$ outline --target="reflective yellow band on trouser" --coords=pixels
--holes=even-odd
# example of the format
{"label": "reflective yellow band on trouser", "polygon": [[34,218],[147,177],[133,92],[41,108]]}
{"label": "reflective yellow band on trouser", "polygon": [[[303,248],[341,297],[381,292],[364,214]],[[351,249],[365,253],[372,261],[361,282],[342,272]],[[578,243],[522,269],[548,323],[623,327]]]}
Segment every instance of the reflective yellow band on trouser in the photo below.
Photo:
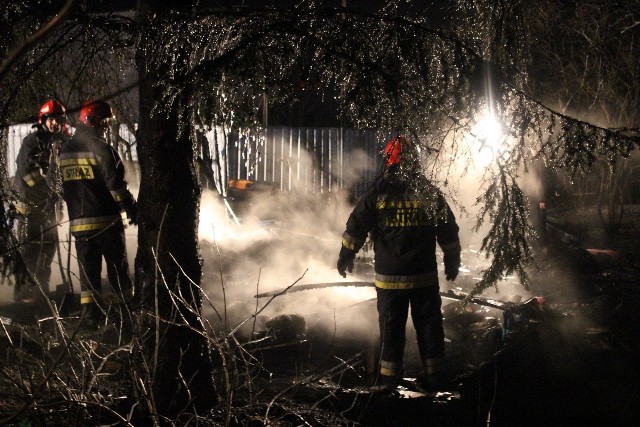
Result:
{"label": "reflective yellow band on trouser", "polygon": [[380,370],[379,370],[381,375],[395,377],[399,375],[400,373],[401,364],[397,362],[393,362],[381,360],[380,363]]}
{"label": "reflective yellow band on trouser", "polygon": [[91,304],[96,302],[95,294],[91,291],[82,291],[80,297],[80,303],[83,304]]}
{"label": "reflective yellow band on trouser", "polygon": [[74,232],[93,231],[100,230],[108,227],[111,223],[97,223],[93,224],[84,224],[70,227],[70,230],[73,234]]}
{"label": "reflective yellow band on trouser", "polygon": [[438,275],[437,271],[431,272],[419,275],[410,275],[404,276],[375,274],[375,287],[383,289],[407,289],[424,288],[438,285]]}
{"label": "reflective yellow band on trouser", "polygon": [[110,215],[108,216],[85,218],[81,218],[70,221],[70,232],[75,233],[89,231],[95,231],[104,229],[117,222],[122,220],[120,215]]}

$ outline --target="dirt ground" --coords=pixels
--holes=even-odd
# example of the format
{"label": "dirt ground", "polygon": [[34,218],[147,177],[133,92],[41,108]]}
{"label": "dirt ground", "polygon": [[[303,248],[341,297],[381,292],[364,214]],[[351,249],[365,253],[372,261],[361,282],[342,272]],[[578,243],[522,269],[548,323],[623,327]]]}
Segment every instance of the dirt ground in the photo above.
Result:
{"label": "dirt ground", "polygon": [[[549,240],[536,248],[537,268],[531,268],[531,288],[527,291],[513,278],[506,279],[497,290],[489,289],[481,297],[494,305],[468,304],[444,297],[447,374],[442,391],[428,393],[416,388],[412,380],[422,369],[410,321],[407,330],[405,382],[391,393],[375,393],[369,388],[376,373],[377,336],[375,292],[368,288],[331,288],[306,291],[278,297],[258,316],[234,332],[233,341],[243,345],[227,347],[227,360],[234,362],[234,370],[217,369],[215,376],[221,380],[231,374],[234,389],[221,382],[217,389],[226,405],[212,411],[209,421],[237,426],[289,425],[334,426],[566,426],[585,425],[629,426],[640,425],[640,306],[638,232],[636,214],[630,216],[614,239],[586,225],[585,217],[564,212],[549,216]],[[283,244],[299,238],[301,253],[317,260],[320,239],[285,233],[278,223],[268,231],[278,237],[265,242],[254,242],[242,251],[231,251],[202,245],[209,262],[204,278],[207,295],[218,310],[217,314],[205,301],[205,316],[225,332],[237,325],[263,305],[253,297],[267,286],[280,287],[294,283],[300,275],[296,256]],[[452,290],[469,293],[477,279],[483,260],[471,246],[462,252],[463,268]],[[333,262],[339,242],[328,241],[327,258],[318,262],[332,271],[311,276],[316,266],[311,263],[308,280],[335,281]],[[272,273],[257,266],[269,266],[270,255],[282,251],[286,267]],[[359,259],[357,270],[366,281],[372,265],[366,256]],[[443,293],[448,291],[441,279]]]}

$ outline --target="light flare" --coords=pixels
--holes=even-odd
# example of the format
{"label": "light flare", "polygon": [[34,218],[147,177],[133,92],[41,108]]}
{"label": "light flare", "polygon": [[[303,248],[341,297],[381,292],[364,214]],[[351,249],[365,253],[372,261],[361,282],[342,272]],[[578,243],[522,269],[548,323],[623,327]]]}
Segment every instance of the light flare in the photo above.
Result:
{"label": "light flare", "polygon": [[484,115],[480,118],[472,129],[469,138],[470,150],[477,168],[483,169],[497,157],[503,153],[507,147],[505,143],[505,135],[502,126],[500,122],[491,111],[486,111]]}

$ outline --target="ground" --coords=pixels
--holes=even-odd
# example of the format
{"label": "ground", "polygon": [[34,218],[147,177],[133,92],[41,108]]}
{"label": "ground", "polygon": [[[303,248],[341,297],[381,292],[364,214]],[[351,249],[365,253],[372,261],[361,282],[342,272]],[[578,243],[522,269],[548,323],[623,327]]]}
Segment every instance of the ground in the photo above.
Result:
{"label": "ground", "polygon": [[[451,301],[444,307],[450,382],[442,394],[417,394],[410,379],[391,395],[370,394],[365,386],[371,381],[370,343],[355,340],[336,342],[318,352],[324,355],[335,354],[339,349],[346,353],[339,356],[343,360],[349,360],[348,369],[339,369],[335,375],[321,375],[320,364],[309,356],[314,346],[331,341],[314,335],[315,330],[307,330],[305,348],[288,355],[299,361],[298,369],[316,374],[301,378],[290,372],[289,395],[297,403],[308,401],[315,408],[325,408],[340,415],[343,422],[356,421],[365,425],[490,425],[494,426],[553,425],[640,425],[640,333],[638,274],[639,259],[637,218],[631,211],[618,236],[605,236],[596,226],[586,227],[584,223],[595,218],[563,212],[550,215],[549,240],[543,245],[536,245],[537,267],[531,269],[531,287],[527,293],[509,281],[501,285],[501,292],[486,291],[483,296],[508,301],[503,310],[475,304],[463,307]],[[473,250],[463,252],[463,264],[466,268],[457,283],[468,292],[476,274]],[[265,359],[265,366],[293,366],[280,350],[274,348],[277,365],[269,365],[269,359]],[[412,338],[409,334],[407,356],[411,354]],[[500,334],[496,337],[495,320],[500,322]],[[289,344],[293,349],[301,343],[296,341]],[[359,359],[350,359],[360,351]]]}
{"label": "ground", "polygon": [[[567,220],[567,216],[551,216],[550,241],[536,248],[538,268],[531,270],[532,286],[528,292],[510,280],[501,285],[499,294],[489,289],[476,304],[465,305],[454,299],[444,298],[448,377],[440,392],[424,393],[411,379],[420,371],[414,338],[408,326],[405,382],[392,393],[375,393],[369,388],[376,374],[375,301],[364,294],[353,304],[340,289],[331,291],[347,304],[329,314],[319,309],[331,305],[324,290],[305,291],[275,298],[268,309],[230,334],[220,334],[212,342],[214,348],[226,357],[224,366],[219,358],[216,377],[222,404],[201,419],[202,425],[270,425],[473,426],[478,425],[507,426],[640,425],[640,333],[637,238],[635,228],[627,223],[618,239],[604,239],[600,233]],[[128,412],[127,384],[131,381],[131,349],[112,329],[99,336],[77,334],[71,343],[72,353],[65,353],[64,341],[50,317],[24,327],[33,317],[28,306],[2,306],[3,323],[2,390],[0,420],[15,413],[34,397],[32,405],[6,425],[69,425],[69,420],[83,420],[72,425],[91,425],[118,422],[111,411]],[[476,278],[478,258],[472,248],[463,252],[463,269],[456,285],[460,292],[469,292]],[[283,241],[294,238],[279,229],[280,237],[267,244],[256,244],[242,252],[264,262]],[[227,271],[240,254],[223,252],[221,271]],[[253,285],[242,294],[253,310],[258,306],[252,296],[260,291]],[[365,278],[370,264],[364,256],[357,266]],[[300,315],[287,309],[300,308],[303,301],[314,307]],[[239,311],[239,302],[228,296],[226,309]],[[225,332],[240,322],[231,316]],[[232,291],[234,278],[227,276],[226,289]],[[223,296],[208,292],[215,303],[223,300]],[[47,393],[31,393],[46,383]],[[217,316],[210,310],[205,310],[212,324]]]}

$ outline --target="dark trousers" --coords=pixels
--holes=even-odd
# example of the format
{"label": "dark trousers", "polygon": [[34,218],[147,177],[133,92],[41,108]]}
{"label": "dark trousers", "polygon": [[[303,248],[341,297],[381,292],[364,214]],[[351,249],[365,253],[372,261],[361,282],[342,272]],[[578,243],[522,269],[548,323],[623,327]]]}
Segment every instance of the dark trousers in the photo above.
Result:
{"label": "dark trousers", "polygon": [[[17,226],[19,239],[21,243],[20,252],[25,265],[31,276],[35,279],[45,292],[48,292],[49,282],[51,274],[51,266],[57,247],[57,243],[58,235],[55,211],[51,210],[50,212],[35,212],[18,219]],[[21,287],[16,285],[15,292],[20,292]]]}
{"label": "dark trousers", "polygon": [[377,294],[377,304],[379,319],[381,350],[381,374],[392,376],[400,375],[404,353],[406,325],[409,307],[411,307],[411,314],[416,334],[419,350],[423,363],[427,360],[444,357],[444,338],[443,321],[441,311],[441,299],[437,285],[427,288],[392,290],[376,288]]}
{"label": "dark trousers", "polygon": [[129,291],[132,287],[132,282],[129,275],[129,271],[124,230],[123,226],[115,225],[88,236],[75,236],[78,261],[80,269],[80,279],[82,295],[81,302],[90,304],[92,298],[85,298],[85,296],[94,295],[93,301],[101,294],[101,282],[102,256],[106,260],[107,275],[114,292],[118,293]]}

